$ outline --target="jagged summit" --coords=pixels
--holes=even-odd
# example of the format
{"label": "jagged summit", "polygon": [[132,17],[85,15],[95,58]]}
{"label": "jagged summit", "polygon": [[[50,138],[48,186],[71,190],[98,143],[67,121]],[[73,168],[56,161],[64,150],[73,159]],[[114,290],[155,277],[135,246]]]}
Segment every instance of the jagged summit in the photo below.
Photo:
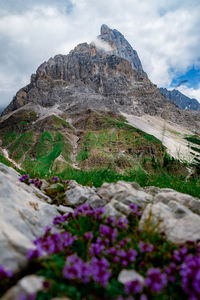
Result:
{"label": "jagged summit", "polygon": [[112,52],[116,55],[126,59],[130,62],[134,70],[141,73],[146,74],[143,69],[142,65],[137,53],[131,46],[127,40],[125,38],[118,30],[114,29],[110,29],[107,25],[103,24],[101,27],[100,33],[102,33],[97,37],[100,39],[104,41],[110,45],[113,50]]}

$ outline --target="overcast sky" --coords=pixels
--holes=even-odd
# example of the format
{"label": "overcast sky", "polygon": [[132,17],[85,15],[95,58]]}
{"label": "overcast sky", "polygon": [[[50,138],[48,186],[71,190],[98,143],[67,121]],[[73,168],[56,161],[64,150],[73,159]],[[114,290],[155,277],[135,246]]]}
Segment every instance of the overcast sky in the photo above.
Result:
{"label": "overcast sky", "polygon": [[37,68],[42,62],[59,53],[66,54],[80,42],[91,42],[99,33],[100,27],[103,23],[120,31],[127,39],[137,52],[150,79],[159,86],[166,87],[176,86],[178,80],[189,80],[178,88],[189,96],[197,98],[200,102],[200,0],[73,0],[0,0],[0,106],[8,104],[18,89],[29,83],[31,74],[35,72]]}

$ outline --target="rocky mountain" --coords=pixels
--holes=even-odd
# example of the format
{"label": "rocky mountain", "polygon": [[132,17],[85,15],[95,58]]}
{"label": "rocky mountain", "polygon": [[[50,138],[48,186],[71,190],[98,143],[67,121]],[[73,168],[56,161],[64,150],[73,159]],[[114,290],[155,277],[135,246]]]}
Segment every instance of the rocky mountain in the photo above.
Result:
{"label": "rocky mountain", "polygon": [[[44,176],[53,172],[63,172],[71,168],[88,170],[94,167],[113,167],[119,172],[132,168],[139,164],[143,165],[154,164],[155,159],[162,166],[166,151],[162,143],[169,149],[173,145],[172,155],[179,158],[181,144],[190,153],[184,138],[184,134],[192,134],[192,130],[198,131],[200,126],[200,118],[198,114],[180,110],[163,95],[160,91],[148,78],[142,68],[141,63],[136,52],[119,32],[102,25],[100,39],[114,50],[107,51],[93,43],[89,44],[85,43],[79,44],[67,55],[57,55],[40,65],[35,74],[31,75],[31,83],[19,90],[13,100],[3,112],[0,122],[1,151],[4,156],[12,160],[24,169],[35,174]],[[166,120],[186,127],[186,131],[178,128],[179,139],[177,144],[177,129],[167,123],[167,131],[171,136],[164,140],[163,128],[166,124]],[[135,116],[131,126],[126,121]],[[156,124],[161,122],[160,130],[155,130]],[[146,163],[149,158],[152,163]]]}
{"label": "rocky mountain", "polygon": [[199,114],[183,112],[173,105],[147,77],[143,71],[137,55],[133,48],[129,49],[129,44],[121,34],[114,30],[110,30],[107,26],[103,25],[101,31],[100,38],[112,45],[116,50],[111,51],[106,51],[93,44],[84,43],[79,45],[67,55],[58,55],[43,63],[31,77],[31,82],[25,87],[19,90],[13,100],[3,112],[4,115],[17,109],[29,103],[33,103],[38,104],[44,107],[51,107],[55,105],[62,111],[68,113],[87,108],[106,111],[123,112],[139,116],[146,114],[160,116],[181,125],[185,125],[193,130],[198,130],[200,118]]}
{"label": "rocky mountain", "polygon": [[170,91],[165,88],[160,88],[161,93],[166,96],[169,100],[177,105],[180,109],[184,109],[198,111],[200,110],[200,104],[196,99],[187,97],[187,96],[183,94],[179,91],[175,89],[174,89],[171,91]]}

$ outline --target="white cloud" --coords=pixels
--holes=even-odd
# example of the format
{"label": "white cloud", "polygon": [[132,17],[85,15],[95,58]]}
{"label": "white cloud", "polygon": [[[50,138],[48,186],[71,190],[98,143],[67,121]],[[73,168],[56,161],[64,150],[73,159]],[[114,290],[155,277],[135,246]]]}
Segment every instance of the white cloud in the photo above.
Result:
{"label": "white cloud", "polygon": [[[144,69],[152,81],[160,86],[168,86],[175,72],[185,72],[190,66],[199,64],[200,37],[199,33],[200,23],[200,5],[199,0],[130,0],[103,0],[99,1],[85,0],[72,0],[73,9],[71,14],[66,14],[63,8],[64,0],[48,1],[28,1],[26,9],[18,11],[16,6],[11,11],[10,0],[3,0],[2,9],[0,4],[0,93],[4,91],[3,98],[0,98],[0,104],[10,101],[13,95],[24,83],[28,83],[30,76],[42,62],[59,53],[66,54],[79,43],[94,41],[99,32],[102,22],[122,32],[141,58]],[[199,93],[194,91],[198,97]]]}

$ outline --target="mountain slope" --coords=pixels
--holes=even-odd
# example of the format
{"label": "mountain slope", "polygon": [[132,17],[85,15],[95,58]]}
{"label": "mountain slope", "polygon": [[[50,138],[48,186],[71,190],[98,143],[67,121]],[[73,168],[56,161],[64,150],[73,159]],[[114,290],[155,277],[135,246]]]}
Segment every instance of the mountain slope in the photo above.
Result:
{"label": "mountain slope", "polygon": [[22,108],[15,111],[9,116],[0,122],[0,136],[2,148],[8,151],[10,158],[14,160],[29,172],[42,176],[46,175],[50,175],[53,171],[58,173],[70,168],[84,169],[110,167],[118,172],[138,166],[138,156],[141,164],[145,163],[146,159],[150,160],[149,165],[155,160],[162,165],[165,153],[165,149],[160,141],[153,137],[127,124],[122,116],[109,112],[97,112],[90,109],[81,111],[80,113],[67,113],[63,114],[60,110],[60,115],[50,114],[41,114],[42,108],[37,105],[27,105]]}

